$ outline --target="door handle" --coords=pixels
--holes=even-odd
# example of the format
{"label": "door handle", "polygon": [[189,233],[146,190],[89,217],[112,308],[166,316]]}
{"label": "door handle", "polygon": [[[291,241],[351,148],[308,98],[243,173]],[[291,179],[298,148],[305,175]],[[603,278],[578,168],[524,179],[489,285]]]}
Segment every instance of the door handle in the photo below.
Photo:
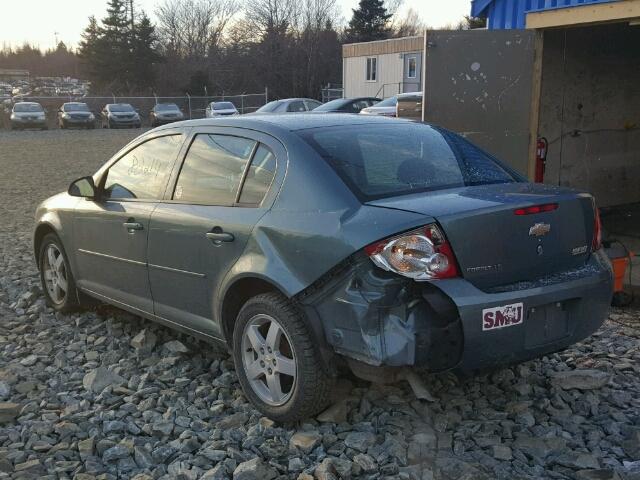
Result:
{"label": "door handle", "polygon": [[230,233],[226,233],[221,231],[219,232],[208,232],[205,234],[207,238],[211,240],[214,244],[219,246],[224,242],[230,242],[234,241],[235,237]]}
{"label": "door handle", "polygon": [[143,226],[141,223],[132,221],[128,221],[123,223],[124,227],[130,232],[132,232],[138,230],[143,230]]}

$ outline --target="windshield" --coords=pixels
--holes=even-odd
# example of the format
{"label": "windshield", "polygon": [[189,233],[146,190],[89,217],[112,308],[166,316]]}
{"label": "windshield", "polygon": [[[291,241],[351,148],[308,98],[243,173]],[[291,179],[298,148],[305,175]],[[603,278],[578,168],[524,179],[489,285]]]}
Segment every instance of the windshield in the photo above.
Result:
{"label": "windshield", "polygon": [[410,124],[404,123],[396,125],[380,125],[370,124],[320,128],[299,131],[298,134],[326,160],[357,196],[366,201],[379,198],[433,190],[485,184],[514,182],[519,180],[491,156],[458,135],[443,129],[423,124]]}
{"label": "windshield", "polygon": [[88,112],[89,110],[88,106],[86,104],[82,103],[77,103],[73,104],[65,104],[62,109],[66,112]]}
{"label": "windshield", "polygon": [[351,100],[345,99],[336,99],[323,104],[313,110],[319,112],[324,111],[331,111],[339,109],[348,103]]}
{"label": "windshield", "polygon": [[233,103],[229,102],[217,102],[213,104],[213,110],[227,110],[232,109],[230,110],[235,110],[235,107]]}
{"label": "windshield", "polygon": [[42,106],[38,104],[34,103],[18,103],[14,105],[14,112],[42,112],[43,110]]}
{"label": "windshield", "polygon": [[397,104],[397,98],[396,96],[385,99],[379,102],[374,106],[378,107],[395,107]]}
{"label": "windshield", "polygon": [[178,111],[179,109],[177,105],[175,104],[158,104],[154,107],[156,111]]}
{"label": "windshield", "polygon": [[109,111],[114,112],[133,112],[134,110],[132,106],[128,104],[111,104],[109,107]]}
{"label": "windshield", "polygon": [[281,103],[281,101],[273,101],[266,104],[258,109],[257,112],[273,112]]}

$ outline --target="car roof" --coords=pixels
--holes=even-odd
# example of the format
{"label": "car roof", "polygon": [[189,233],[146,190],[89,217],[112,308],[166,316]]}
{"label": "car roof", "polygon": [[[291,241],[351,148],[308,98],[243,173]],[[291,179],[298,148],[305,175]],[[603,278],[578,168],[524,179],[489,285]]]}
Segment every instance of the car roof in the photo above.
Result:
{"label": "car roof", "polygon": [[297,131],[307,129],[352,125],[383,124],[396,125],[400,122],[411,122],[409,120],[376,116],[370,116],[345,113],[321,113],[305,112],[303,113],[287,113],[273,114],[238,116],[230,118],[200,119],[174,123],[160,128],[174,128],[182,126],[189,127],[218,126],[243,128],[268,131],[273,130]]}
{"label": "car roof", "polygon": [[21,102],[17,102],[13,105],[24,104],[35,105],[39,105],[41,104],[37,102],[25,101],[19,101]]}

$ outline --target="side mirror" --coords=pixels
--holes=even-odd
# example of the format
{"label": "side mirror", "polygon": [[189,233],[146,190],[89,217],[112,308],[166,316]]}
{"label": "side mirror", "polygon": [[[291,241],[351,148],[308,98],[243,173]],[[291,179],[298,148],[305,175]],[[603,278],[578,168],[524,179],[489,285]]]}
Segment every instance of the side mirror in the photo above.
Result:
{"label": "side mirror", "polygon": [[69,187],[68,192],[69,195],[75,197],[80,197],[92,199],[96,197],[96,188],[92,176],[86,176],[73,181]]}

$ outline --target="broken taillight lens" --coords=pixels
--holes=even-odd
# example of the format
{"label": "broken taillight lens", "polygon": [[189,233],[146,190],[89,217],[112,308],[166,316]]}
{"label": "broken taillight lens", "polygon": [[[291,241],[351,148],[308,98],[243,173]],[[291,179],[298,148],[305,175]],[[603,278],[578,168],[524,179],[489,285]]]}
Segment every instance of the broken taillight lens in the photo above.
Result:
{"label": "broken taillight lens", "polygon": [[437,225],[431,224],[419,229],[373,243],[364,249],[367,254],[376,265],[383,269],[417,280],[441,279],[459,276],[456,260],[451,247]]}
{"label": "broken taillight lens", "polygon": [[599,210],[596,204],[595,199],[591,202],[593,203],[594,217],[594,227],[592,243],[592,251],[598,251],[602,246],[602,228]]}

